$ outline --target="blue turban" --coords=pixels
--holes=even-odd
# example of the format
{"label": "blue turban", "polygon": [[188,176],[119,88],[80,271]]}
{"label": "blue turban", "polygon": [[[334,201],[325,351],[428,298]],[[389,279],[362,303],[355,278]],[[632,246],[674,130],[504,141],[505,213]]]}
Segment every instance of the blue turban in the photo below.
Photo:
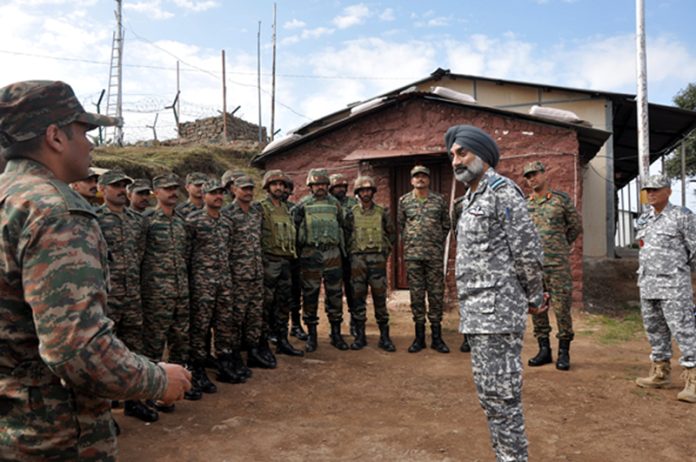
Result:
{"label": "blue turban", "polygon": [[493,168],[497,165],[500,157],[498,146],[491,136],[479,128],[469,125],[457,125],[449,128],[445,135],[445,142],[448,156],[451,158],[451,149],[454,144],[458,144],[466,150],[470,151]]}

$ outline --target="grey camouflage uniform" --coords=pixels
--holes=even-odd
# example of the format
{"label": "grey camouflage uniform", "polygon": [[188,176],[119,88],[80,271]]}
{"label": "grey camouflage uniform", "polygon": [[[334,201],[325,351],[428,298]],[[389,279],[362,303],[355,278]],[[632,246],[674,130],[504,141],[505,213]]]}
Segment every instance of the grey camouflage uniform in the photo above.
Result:
{"label": "grey camouflage uniform", "polygon": [[522,377],[521,351],[529,304],[537,307],[543,304],[542,248],[538,235],[528,214],[524,196],[514,182],[490,169],[484,173],[476,191],[469,191],[461,202],[462,208],[457,234],[456,274],[461,319],[460,332],[467,335],[471,348],[472,369],[480,403],[487,415],[492,445],[499,461],[527,461],[527,444],[524,426],[524,419],[521,399]]}
{"label": "grey camouflage uniform", "polygon": [[640,289],[641,308],[645,330],[652,349],[650,358],[654,362],[670,360],[672,355],[671,338],[673,334],[682,353],[680,365],[685,368],[696,368],[696,322],[694,322],[693,297],[690,273],[696,264],[696,216],[688,209],[668,203],[661,213],[656,214],[654,209],[642,215],[636,222],[636,236],[639,241],[640,250],[639,255],[638,285]]}

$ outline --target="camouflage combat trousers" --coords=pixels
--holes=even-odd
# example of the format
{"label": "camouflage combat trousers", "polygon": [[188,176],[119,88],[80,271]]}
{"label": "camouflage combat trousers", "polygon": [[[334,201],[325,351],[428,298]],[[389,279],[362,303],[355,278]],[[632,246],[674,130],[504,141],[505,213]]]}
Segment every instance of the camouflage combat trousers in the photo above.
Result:
{"label": "camouflage combat trousers", "polygon": [[521,352],[523,344],[523,333],[509,333],[507,334],[467,334],[471,350],[472,371],[480,403],[487,417],[492,446],[496,454],[497,461],[523,462],[528,460],[528,443],[526,435],[521,397],[522,385],[522,373]]}
{"label": "camouflage combat trousers", "polygon": [[367,318],[366,307],[366,300],[369,286],[371,291],[374,307],[375,317],[378,325],[388,324],[389,320],[389,313],[386,306],[387,288],[387,277],[386,273],[387,263],[386,257],[380,253],[360,253],[351,255],[351,279],[353,290],[355,306],[353,314],[354,318],[360,322],[365,322]]}
{"label": "camouflage combat trousers", "polygon": [[425,299],[427,291],[428,303],[427,317],[432,325],[440,325],[443,316],[444,290],[443,260],[441,259],[406,261],[407,270],[407,274],[413,319],[416,324],[425,323],[426,313]]}
{"label": "camouflage combat trousers", "polygon": [[169,349],[169,362],[180,364],[184,364],[188,361],[189,347],[189,319],[190,315],[188,298],[155,298],[143,297],[143,328],[144,332],[143,339],[143,353],[152,360],[160,361],[164,352],[165,341]]}
{"label": "camouflage combat trousers", "polygon": [[263,279],[260,278],[255,280],[233,280],[233,319],[231,337],[231,341],[232,349],[237,350],[243,347],[254,347],[258,345],[262,333],[263,325],[263,301],[264,297]]}
{"label": "camouflage combat trousers", "polygon": [[230,352],[232,347],[233,308],[232,303],[232,283],[229,275],[222,280],[214,281],[200,277],[192,277],[190,316],[190,356],[192,361],[204,361],[210,352],[208,341],[211,328],[215,330],[214,343],[214,348],[217,355]]}
{"label": "camouflage combat trousers", "polygon": [[650,361],[666,361],[672,358],[672,346],[671,339],[673,335],[681,351],[680,365],[685,368],[691,368],[696,367],[696,323],[694,319],[693,304],[693,299],[691,295],[681,299],[647,299],[641,298],[641,309],[644,327],[651,347]]}
{"label": "camouflage combat trousers", "polygon": [[318,303],[321,284],[324,281],[326,312],[330,322],[342,322],[342,267],[340,251],[336,245],[323,250],[315,247],[306,246],[302,251],[300,260],[303,289],[303,320],[306,325],[318,325]]}
{"label": "camouflage combat trousers", "polygon": [[119,339],[132,351],[138,353],[142,353],[143,349],[143,313],[140,295],[130,296],[124,294],[123,296],[116,296],[108,294],[106,314],[114,323],[114,332]]}
{"label": "camouflage combat trousers", "polygon": [[290,312],[294,323],[301,318],[301,312],[302,285],[300,263],[299,258],[295,258],[290,260],[291,284],[291,291]]}
{"label": "camouflage combat trousers", "polygon": [[[573,340],[574,336],[571,313],[572,297],[572,278],[569,265],[562,265],[558,266],[546,266],[543,268],[544,272],[544,281],[546,290],[550,295],[549,306],[549,311],[553,311],[556,317],[558,330],[556,337],[561,340]],[[548,310],[532,316],[534,331],[535,338],[548,338],[552,329],[549,322]]]}
{"label": "camouflage combat trousers", "polygon": [[355,309],[354,290],[352,284],[351,276],[352,272],[352,264],[351,262],[352,256],[346,257],[341,257],[343,281],[343,292],[345,296],[348,309],[352,319],[355,315],[354,313]]}
{"label": "camouflage combat trousers", "polygon": [[287,333],[288,327],[290,308],[292,295],[291,290],[291,263],[289,258],[266,254],[264,257],[264,311],[270,331],[278,333]]}

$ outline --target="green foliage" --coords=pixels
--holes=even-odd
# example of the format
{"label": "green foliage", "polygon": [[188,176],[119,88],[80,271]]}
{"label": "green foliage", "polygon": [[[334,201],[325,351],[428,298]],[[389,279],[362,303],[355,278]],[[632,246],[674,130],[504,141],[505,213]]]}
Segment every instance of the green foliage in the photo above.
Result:
{"label": "green foliage", "polygon": [[[691,83],[674,96],[673,101],[680,108],[696,111],[696,84]],[[686,140],[686,176],[692,176],[696,175],[696,134],[692,133]],[[679,147],[674,154],[667,158],[665,164],[666,174],[673,178],[681,176],[681,147]]]}
{"label": "green foliage", "polygon": [[604,344],[615,344],[624,342],[632,339],[639,333],[643,331],[643,325],[641,315],[639,309],[627,307],[624,315],[620,317],[612,317],[604,315],[594,315],[589,318],[588,322],[589,328],[587,333],[597,336],[600,342]]}

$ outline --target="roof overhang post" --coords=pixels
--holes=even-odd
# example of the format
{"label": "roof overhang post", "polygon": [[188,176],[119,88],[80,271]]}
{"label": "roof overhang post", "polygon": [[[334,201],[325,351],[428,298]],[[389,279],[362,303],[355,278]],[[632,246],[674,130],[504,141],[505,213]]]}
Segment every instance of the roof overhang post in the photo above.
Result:
{"label": "roof overhang post", "polygon": [[614,177],[615,179],[614,170],[613,115],[613,103],[611,99],[606,99],[605,106],[605,130],[613,133],[605,143],[606,165],[606,227],[606,256],[610,258],[615,258],[615,247],[616,199]]}

